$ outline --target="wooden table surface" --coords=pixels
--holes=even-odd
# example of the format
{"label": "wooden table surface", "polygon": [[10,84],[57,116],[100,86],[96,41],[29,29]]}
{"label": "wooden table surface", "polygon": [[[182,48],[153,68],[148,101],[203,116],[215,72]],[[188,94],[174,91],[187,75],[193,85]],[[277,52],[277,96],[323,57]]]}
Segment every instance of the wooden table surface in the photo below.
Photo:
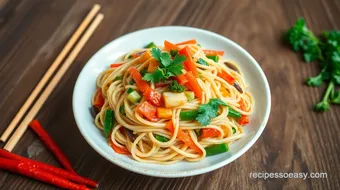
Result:
{"label": "wooden table surface", "polygon": [[[318,73],[317,63],[308,65],[302,62],[300,57],[281,43],[282,32],[286,30],[301,16],[305,18],[313,31],[318,34],[324,30],[340,29],[340,0],[230,0],[171,0],[143,0],[139,1],[129,0],[10,0],[15,4],[6,21],[0,24],[0,134],[4,130],[87,13],[95,2],[101,4],[105,19],[75,61],[37,116],[69,158],[78,173],[100,181],[100,189],[256,189],[278,189],[282,188],[305,189],[340,189],[340,137],[340,106],[332,106],[331,112],[317,113],[313,111],[313,105],[319,101],[323,94],[325,88],[311,88],[303,85],[303,80]],[[262,67],[270,83],[272,99],[272,110],[268,124],[263,134],[249,151],[229,165],[207,174],[191,177],[172,179],[149,177],[133,173],[116,166],[103,158],[90,147],[80,134],[74,120],[71,107],[73,87],[79,73],[91,56],[105,44],[124,34],[145,28],[164,25],[181,25],[201,28],[215,32],[227,37],[239,44],[252,54]],[[57,162],[32,131],[28,130],[14,150],[15,153],[58,166]],[[54,187],[11,173],[0,171],[0,189],[55,189]],[[327,179],[256,179],[248,177],[252,172],[327,172]]]}

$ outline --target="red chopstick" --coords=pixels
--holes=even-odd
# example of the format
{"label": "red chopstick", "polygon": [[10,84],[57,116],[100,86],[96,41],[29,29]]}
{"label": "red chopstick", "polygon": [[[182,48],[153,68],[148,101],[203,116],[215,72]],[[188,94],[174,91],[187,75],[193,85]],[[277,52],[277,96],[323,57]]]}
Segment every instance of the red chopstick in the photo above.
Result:
{"label": "red chopstick", "polygon": [[33,160],[17,155],[2,149],[0,149],[0,158],[4,158],[16,161],[18,161],[27,165],[33,168],[39,169],[44,171],[66,179],[81,184],[89,185],[88,186],[97,188],[98,187],[98,183],[90,179],[72,173],[63,169],[62,169],[46,164]]}
{"label": "red chopstick", "polygon": [[67,189],[80,190],[89,190],[89,188],[85,187],[85,186],[74,183],[58,176],[54,175],[50,173],[37,168],[34,168],[27,164],[19,161],[2,158],[0,158],[0,168],[9,171],[16,173],[45,182],[46,183],[52,184],[58,187]]}
{"label": "red chopstick", "polygon": [[71,164],[65,155],[59,147],[46,131],[45,131],[38,120],[33,120],[29,125],[35,132],[46,146],[55,156],[59,161],[64,168],[70,172],[76,174]]}

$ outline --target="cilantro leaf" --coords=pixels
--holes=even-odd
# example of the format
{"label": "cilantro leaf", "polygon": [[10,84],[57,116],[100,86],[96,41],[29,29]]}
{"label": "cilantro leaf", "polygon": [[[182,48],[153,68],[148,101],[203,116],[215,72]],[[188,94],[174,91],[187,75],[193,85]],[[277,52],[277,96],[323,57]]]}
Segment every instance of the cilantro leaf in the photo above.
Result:
{"label": "cilantro leaf", "polygon": [[185,87],[181,85],[176,81],[172,81],[168,88],[170,91],[175,92],[183,92],[185,89]]}
{"label": "cilantro leaf", "polygon": [[307,78],[306,83],[309,86],[318,86],[322,85],[322,84],[324,81],[329,79],[330,75],[327,71],[327,70],[326,66],[317,76],[313,77],[311,77]]}
{"label": "cilantro leaf", "polygon": [[197,60],[197,64],[198,63],[202,65],[209,66],[208,64],[204,59],[200,58]]}
{"label": "cilantro leaf", "polygon": [[152,48],[151,53],[154,58],[160,63],[160,65],[155,72],[151,73],[148,73],[146,77],[143,77],[143,80],[147,81],[151,81],[155,83],[159,82],[160,80],[164,81],[170,77],[180,75],[182,74],[183,67],[184,68],[182,63],[187,59],[185,58],[187,57],[176,54],[173,60],[172,61],[171,55],[167,52],[163,52],[158,48]]}
{"label": "cilantro leaf", "polygon": [[198,115],[196,118],[197,121],[203,126],[205,126],[211,123],[211,119],[217,117],[218,113],[218,107],[219,105],[226,106],[228,105],[221,100],[217,98],[212,98],[214,99],[210,99],[209,103],[205,104],[201,104],[198,109]]}
{"label": "cilantro leaf", "polygon": [[161,55],[160,59],[160,63],[162,67],[168,67],[172,62],[170,54],[165,52],[162,52]]}
{"label": "cilantro leaf", "polygon": [[151,81],[155,83],[157,83],[161,81],[161,80],[165,80],[166,77],[165,77],[162,69],[158,68],[152,73],[146,73],[143,77],[142,79],[146,81]]}
{"label": "cilantro leaf", "polygon": [[300,51],[303,55],[304,60],[307,62],[311,62],[317,60],[320,62],[321,72],[317,76],[308,78],[306,81],[307,85],[312,86],[320,86],[323,82],[327,82],[328,86],[326,91],[322,99],[314,108],[318,111],[325,111],[330,109],[330,103],[336,103],[334,104],[340,103],[340,92],[335,92],[335,85],[340,84],[340,31],[327,31],[323,33],[321,40],[318,39],[307,27],[304,19],[299,19],[293,27],[288,30],[285,34],[285,39],[287,43],[291,45],[292,49],[295,51]]}
{"label": "cilantro leaf", "polygon": [[152,48],[151,51],[152,56],[158,61],[160,62],[161,54],[161,50],[158,48]]}
{"label": "cilantro leaf", "polygon": [[168,73],[171,74],[169,73],[173,74],[170,76],[177,76],[183,74],[182,70],[183,70],[184,68],[183,64],[171,64],[168,68]]}
{"label": "cilantro leaf", "polygon": [[291,45],[292,49],[295,51],[302,51],[303,53],[304,60],[307,62],[312,62],[316,60],[321,60],[323,59],[319,45],[320,43],[318,38],[314,36],[314,35],[307,27],[304,19],[300,18],[293,27],[288,30],[285,34],[284,37],[286,42]]}
{"label": "cilantro leaf", "polygon": [[186,57],[182,55],[177,55],[174,57],[173,64],[182,64],[186,59]]}
{"label": "cilantro leaf", "polygon": [[209,104],[216,106],[220,105],[225,106],[227,106],[227,104],[221,100],[217,98],[212,98],[214,99],[210,99]]}

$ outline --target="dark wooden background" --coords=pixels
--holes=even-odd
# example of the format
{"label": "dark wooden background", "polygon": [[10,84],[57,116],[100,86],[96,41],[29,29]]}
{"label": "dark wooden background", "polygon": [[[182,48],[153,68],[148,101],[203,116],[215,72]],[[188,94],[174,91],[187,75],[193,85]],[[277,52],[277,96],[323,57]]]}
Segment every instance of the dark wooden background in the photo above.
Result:
{"label": "dark wooden background", "polygon": [[[37,117],[64,151],[78,172],[100,182],[100,189],[256,189],[278,189],[282,188],[305,189],[340,189],[340,137],[340,106],[332,106],[331,111],[326,113],[315,113],[312,109],[313,105],[319,101],[324,92],[324,88],[311,88],[303,85],[304,78],[318,74],[317,64],[308,65],[281,43],[282,32],[286,30],[301,16],[305,18],[314,32],[319,33],[325,30],[340,29],[340,1],[336,0],[181,0],[142,0],[138,1],[128,0],[9,0],[12,10],[5,21],[0,24],[0,133],[2,133],[16,113],[87,13],[95,2],[101,4],[105,19],[77,58],[75,62],[39,113]],[[228,37],[242,46],[253,55],[260,64],[267,76],[271,87],[272,101],[272,112],[267,126],[263,134],[252,148],[237,160],[226,166],[210,173],[192,177],[174,179],[156,178],[132,173],[110,163],[93,151],[79,133],[74,120],[71,107],[71,99],[75,80],[87,60],[101,47],[112,40],[124,34],[144,28],[165,25],[183,25],[206,29]],[[13,152],[52,164],[59,165],[31,130],[27,132]],[[0,188],[5,190],[10,189],[55,189],[54,187],[11,173],[0,171]],[[327,172],[327,179],[276,179],[266,180],[249,178],[250,172]]]}

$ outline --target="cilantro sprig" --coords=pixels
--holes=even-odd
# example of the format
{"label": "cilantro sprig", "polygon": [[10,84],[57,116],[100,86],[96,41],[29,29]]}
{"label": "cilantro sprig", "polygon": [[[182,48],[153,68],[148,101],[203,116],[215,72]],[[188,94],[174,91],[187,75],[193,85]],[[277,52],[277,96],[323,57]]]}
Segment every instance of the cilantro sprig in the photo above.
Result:
{"label": "cilantro sprig", "polygon": [[172,60],[170,53],[166,52],[161,52],[160,48],[152,48],[151,51],[152,56],[160,63],[159,67],[152,73],[147,73],[143,76],[143,80],[156,83],[161,81],[165,81],[167,79],[172,76],[177,76],[183,74],[182,70],[184,68],[182,63],[186,60],[186,57],[181,55],[176,54]]}
{"label": "cilantro sprig", "polygon": [[227,106],[227,104],[221,100],[217,98],[212,98],[214,99],[210,99],[209,103],[205,104],[201,104],[198,109],[198,115],[196,118],[197,121],[203,126],[205,126],[211,123],[211,119],[217,117],[218,113],[218,108],[220,105],[223,106]]}
{"label": "cilantro sprig", "polygon": [[340,104],[340,91],[335,91],[335,86],[340,84],[340,31],[327,31],[323,33],[321,40],[314,35],[312,31],[308,29],[304,20],[305,19],[300,18],[293,27],[288,30],[285,34],[285,39],[291,46],[293,50],[297,51],[301,51],[306,62],[319,61],[321,70],[319,74],[314,77],[310,77],[306,80],[306,84],[310,86],[321,86],[324,82],[328,83],[326,91],[322,99],[314,108],[318,111],[325,111],[329,110],[331,103],[336,104]]}

